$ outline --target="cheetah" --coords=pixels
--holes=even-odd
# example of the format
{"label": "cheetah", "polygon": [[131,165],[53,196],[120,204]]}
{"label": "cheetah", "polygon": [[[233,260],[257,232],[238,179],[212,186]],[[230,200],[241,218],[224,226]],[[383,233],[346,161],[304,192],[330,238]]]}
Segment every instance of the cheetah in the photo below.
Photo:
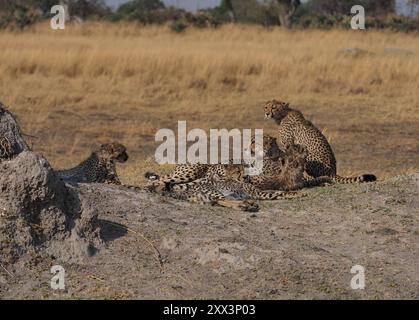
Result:
{"label": "cheetah", "polygon": [[216,174],[190,182],[183,184],[167,184],[167,188],[163,194],[168,195],[174,198],[203,204],[208,203],[228,207],[245,211],[257,211],[260,207],[251,200],[267,200],[290,199],[297,198],[305,196],[305,194],[288,191],[280,191],[268,192],[262,191],[251,184],[243,181],[244,173],[244,167],[241,165],[231,165],[226,166],[222,176]]}
{"label": "cheetah", "polygon": [[[265,155],[263,163],[262,174],[248,177],[250,183],[258,188],[262,190],[296,190],[304,188],[317,186],[326,183],[332,182],[332,178],[325,176],[319,177],[312,179],[306,179],[304,176],[304,171],[306,160],[308,153],[306,148],[300,145],[290,144],[286,144],[281,156],[271,157]],[[264,140],[270,141],[270,145],[276,144],[276,138],[264,134]],[[250,148],[250,152],[254,155],[255,145],[255,139],[252,137]]]}
{"label": "cheetah", "polygon": [[366,174],[356,177],[342,177],[336,174],[336,160],[331,147],[326,138],[318,128],[313,125],[310,121],[306,120],[300,111],[290,108],[288,103],[275,100],[271,100],[264,104],[265,119],[274,119],[279,128],[278,136],[279,140],[279,145],[283,147],[288,144],[298,144],[307,148],[308,155],[306,160],[305,169],[306,174],[315,178],[326,176],[331,177],[333,182],[340,183],[371,182],[376,180],[376,176],[371,174]]}
{"label": "cheetah", "polygon": [[64,181],[82,183],[104,183],[122,185],[116,171],[116,162],[123,163],[128,160],[128,156],[125,146],[119,143],[107,143],[101,145],[98,149],[91,153],[89,157],[74,168],[65,170],[60,170],[56,171],[59,178],[60,178]]}
{"label": "cheetah", "polygon": [[[172,172],[166,175],[160,177],[160,176],[153,172],[147,172],[143,175],[150,181],[157,181],[163,184],[167,183],[174,184],[188,183],[196,180],[215,175],[221,176],[226,176],[226,170],[229,166],[234,165],[233,160],[230,160],[229,164],[180,164],[176,165]],[[261,149],[264,157],[278,157],[282,154],[277,144],[275,139],[267,135],[263,135],[263,145]],[[243,151],[250,153],[250,145]],[[254,144],[255,139],[253,136],[252,140]]]}

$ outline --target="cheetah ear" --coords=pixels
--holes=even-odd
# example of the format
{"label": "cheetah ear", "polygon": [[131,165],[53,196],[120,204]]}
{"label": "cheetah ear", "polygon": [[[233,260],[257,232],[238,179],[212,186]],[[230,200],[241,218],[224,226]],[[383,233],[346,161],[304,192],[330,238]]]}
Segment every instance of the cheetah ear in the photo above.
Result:
{"label": "cheetah ear", "polygon": [[102,144],[100,148],[102,148],[100,149],[110,153],[114,151],[113,150],[112,145],[107,143],[108,144]]}
{"label": "cheetah ear", "polygon": [[285,102],[284,105],[285,108],[289,108],[289,103],[287,102]]}

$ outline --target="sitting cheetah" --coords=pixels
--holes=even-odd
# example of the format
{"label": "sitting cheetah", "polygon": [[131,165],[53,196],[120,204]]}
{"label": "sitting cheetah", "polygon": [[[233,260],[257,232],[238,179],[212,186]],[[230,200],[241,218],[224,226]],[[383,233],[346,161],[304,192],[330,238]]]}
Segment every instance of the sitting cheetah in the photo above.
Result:
{"label": "sitting cheetah", "polygon": [[103,144],[85,160],[75,167],[71,169],[57,171],[58,177],[65,181],[71,182],[90,183],[105,183],[121,185],[121,183],[117,175],[115,162],[125,163],[129,158],[124,145],[117,143],[106,143],[108,144]]}
{"label": "sitting cheetah", "polygon": [[[306,180],[304,176],[304,171],[306,160],[308,153],[306,148],[300,145],[287,144],[282,155],[277,157],[264,156],[262,174],[248,177],[250,183],[262,190],[295,190],[315,186],[326,183],[329,183],[333,180],[329,177],[325,176],[312,179]],[[276,144],[276,139],[268,135],[264,135],[264,140],[271,140],[270,145]],[[253,137],[250,146],[250,152],[254,155],[255,145],[255,140]]]}
{"label": "sitting cheetah", "polygon": [[370,174],[366,174],[356,177],[341,177],[336,174],[336,160],[331,147],[324,135],[310,121],[306,120],[301,112],[290,108],[288,103],[275,100],[271,100],[264,105],[265,119],[273,119],[278,124],[279,130],[279,145],[283,147],[288,144],[298,144],[307,148],[308,154],[305,166],[305,172],[310,176],[315,178],[323,176],[328,176],[332,178],[333,182],[342,183],[367,182],[376,181],[375,175]]}
{"label": "sitting cheetah", "polygon": [[241,165],[230,165],[225,167],[224,175],[220,176],[216,174],[184,184],[167,184],[164,194],[179,199],[186,200],[192,202],[217,204],[223,206],[230,207],[245,211],[257,211],[259,206],[250,200],[268,200],[289,199],[301,197],[305,195],[294,192],[277,191],[271,192],[265,192],[260,190],[251,184],[243,181],[244,177],[244,167]]}

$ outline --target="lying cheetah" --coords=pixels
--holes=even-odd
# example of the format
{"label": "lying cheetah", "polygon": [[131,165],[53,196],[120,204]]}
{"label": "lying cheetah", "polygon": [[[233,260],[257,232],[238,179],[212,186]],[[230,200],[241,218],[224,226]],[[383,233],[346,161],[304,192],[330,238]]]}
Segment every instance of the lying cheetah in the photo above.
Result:
{"label": "lying cheetah", "polygon": [[[160,176],[153,172],[146,172],[144,176],[151,181],[157,181],[163,184],[167,183],[176,184],[185,183],[206,177],[210,177],[214,175],[221,176],[221,177],[226,176],[226,168],[227,168],[234,163],[230,160],[230,164],[180,164],[176,165],[172,172],[166,175],[160,177]],[[263,141],[263,145],[261,149],[263,153],[263,157],[278,157],[282,154],[274,138],[264,135]],[[244,152],[251,152],[249,147],[247,147]],[[254,145],[255,139],[253,136],[252,140]]]}
{"label": "lying cheetah", "polygon": [[225,167],[224,176],[214,175],[191,182],[183,184],[168,184],[166,190],[163,194],[179,199],[186,200],[192,202],[215,204],[245,211],[257,211],[259,207],[252,200],[267,200],[290,199],[305,196],[305,194],[299,194],[295,192],[278,191],[270,192],[261,191],[250,183],[243,182],[244,174],[244,167],[240,165],[230,165]]}
{"label": "lying cheetah", "polygon": [[[300,145],[287,144],[281,156],[277,157],[264,156],[262,174],[248,177],[250,183],[262,190],[295,190],[332,182],[332,178],[325,176],[307,180],[304,176],[304,171],[306,160],[308,153],[306,148]],[[276,144],[276,139],[268,135],[264,135],[264,140],[271,140],[270,145]],[[254,155],[255,145],[255,139],[251,139],[250,152]]]}
{"label": "lying cheetah", "polygon": [[336,160],[331,147],[327,140],[320,130],[313,125],[310,121],[306,120],[301,112],[290,108],[288,103],[275,100],[271,100],[264,105],[265,119],[272,119],[278,124],[279,130],[278,136],[280,147],[292,144],[298,144],[307,148],[308,154],[305,166],[305,172],[310,176],[315,178],[323,176],[328,176],[332,178],[333,182],[342,183],[367,182],[375,181],[377,176],[370,174],[366,174],[356,177],[341,177],[336,174]]}
{"label": "lying cheetah", "polygon": [[62,180],[70,182],[93,183],[105,183],[121,185],[121,183],[117,175],[115,162],[125,163],[129,158],[124,145],[117,143],[106,143],[108,144],[103,144],[85,160],[75,167],[71,169],[57,171],[57,174]]}

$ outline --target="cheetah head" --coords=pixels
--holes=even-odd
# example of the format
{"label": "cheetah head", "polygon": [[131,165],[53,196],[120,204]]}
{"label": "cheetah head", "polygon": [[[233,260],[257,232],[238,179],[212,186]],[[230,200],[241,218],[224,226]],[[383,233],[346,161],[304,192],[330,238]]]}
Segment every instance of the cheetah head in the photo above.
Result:
{"label": "cheetah head", "polygon": [[[279,148],[275,137],[265,134],[263,136],[263,145],[261,149],[261,154],[258,154],[258,157],[263,158],[261,157],[275,158],[280,156],[281,152]],[[257,147],[255,136],[253,136],[250,143],[249,147],[245,148],[245,153],[249,154],[254,157],[256,153],[256,145]]]}
{"label": "cheetah head", "polygon": [[111,161],[112,162],[116,161],[117,162],[123,163],[127,161],[128,159],[128,155],[126,151],[126,147],[123,145],[119,143],[107,143],[101,145],[98,152],[101,157]]}
{"label": "cheetah head", "polygon": [[226,177],[236,180],[241,181],[246,181],[248,177],[245,173],[243,166],[239,165],[228,165],[225,167],[225,171]]}
{"label": "cheetah head", "polygon": [[266,102],[264,106],[265,115],[265,119],[272,119],[279,120],[285,116],[289,109],[289,103],[281,101],[275,100],[271,100],[267,102]]}
{"label": "cheetah head", "polygon": [[295,144],[286,144],[285,147],[285,156],[283,160],[283,165],[289,164],[288,165],[292,168],[304,168],[308,154],[307,148],[301,145]]}

